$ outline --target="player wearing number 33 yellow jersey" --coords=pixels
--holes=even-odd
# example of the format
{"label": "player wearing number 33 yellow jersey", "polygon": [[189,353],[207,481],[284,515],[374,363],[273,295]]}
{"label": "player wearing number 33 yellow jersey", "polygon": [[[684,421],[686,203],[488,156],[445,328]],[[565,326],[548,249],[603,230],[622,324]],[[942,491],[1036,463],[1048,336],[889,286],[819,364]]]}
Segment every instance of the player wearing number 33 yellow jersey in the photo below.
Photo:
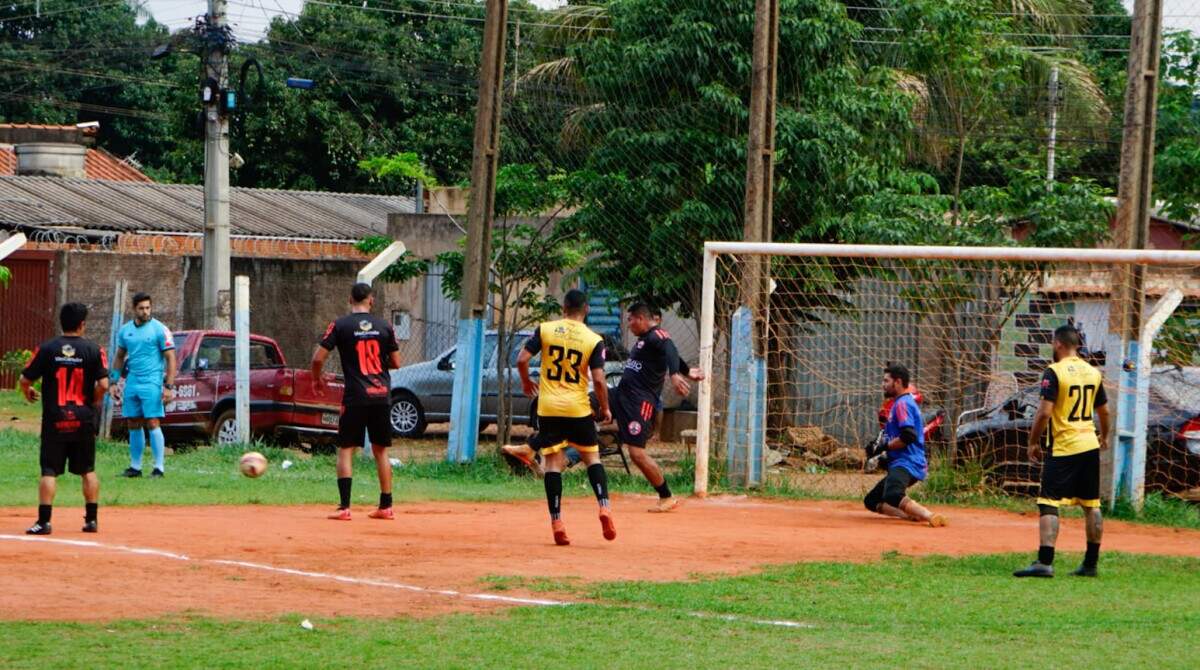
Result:
{"label": "player wearing number 33 yellow jersey", "polygon": [[[588,311],[588,298],[581,290],[571,290],[565,294],[562,305],[564,319],[542,323],[527,341],[517,361],[524,394],[537,397],[538,432],[529,439],[529,447],[542,453],[545,488],[555,543],[561,546],[569,543],[561,516],[562,470],[565,466],[564,448],[569,445],[578,449],[587,468],[588,478],[600,507],[599,514],[603,535],[608,541],[616,538],[616,532],[610,508],[606,473],[600,459],[597,435],[588,393],[590,384],[596,395],[599,419],[610,422],[611,416],[603,368],[605,356],[603,339],[584,324]],[[529,366],[533,356],[540,356],[540,380],[536,386],[531,379]]]}
{"label": "player wearing number 33 yellow jersey", "polygon": [[542,323],[524,345],[531,354],[541,356],[541,368],[538,392],[538,415],[542,417],[566,417],[570,418],[591,417],[592,410],[588,394],[591,384],[590,370],[604,368],[605,351],[602,338],[581,322],[569,318]]}

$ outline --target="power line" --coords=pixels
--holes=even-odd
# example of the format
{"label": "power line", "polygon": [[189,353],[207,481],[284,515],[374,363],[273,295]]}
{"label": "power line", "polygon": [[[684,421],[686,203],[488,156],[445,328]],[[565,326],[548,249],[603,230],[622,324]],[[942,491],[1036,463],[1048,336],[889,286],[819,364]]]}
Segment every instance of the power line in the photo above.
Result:
{"label": "power line", "polygon": [[11,93],[0,93],[0,97],[7,99],[83,111],[88,111],[119,116],[165,121],[170,120],[170,116],[166,114],[126,108],[62,100],[45,96],[30,96]]}
{"label": "power line", "polygon": [[22,15],[13,17],[6,17],[0,18],[0,24],[30,18],[39,19],[54,15],[84,11],[89,11],[97,9],[119,5],[126,5],[125,0],[115,1],[62,9],[31,14]]}
{"label": "power line", "polygon": [[180,86],[174,83],[131,76],[61,68],[46,67],[45,63],[25,63],[0,58],[0,62],[18,68],[29,70],[51,72],[85,77],[98,78],[138,83],[147,85],[171,88],[180,88]]}

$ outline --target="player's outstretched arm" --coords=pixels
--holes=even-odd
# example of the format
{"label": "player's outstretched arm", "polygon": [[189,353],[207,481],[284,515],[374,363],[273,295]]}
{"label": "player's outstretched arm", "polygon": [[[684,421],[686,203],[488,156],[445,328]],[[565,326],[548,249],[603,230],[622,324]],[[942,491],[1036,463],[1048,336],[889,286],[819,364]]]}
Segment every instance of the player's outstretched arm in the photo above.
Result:
{"label": "player's outstretched arm", "polygon": [[1040,461],[1043,455],[1041,445],[1041,438],[1051,418],[1054,407],[1054,401],[1043,399],[1040,403],[1032,425],[1030,431],[1029,437],[1028,452],[1030,460],[1034,462]]}
{"label": "player's outstretched arm", "polygon": [[537,395],[537,385],[531,380],[529,369],[529,363],[533,355],[527,348],[522,348],[517,359],[517,366],[519,375],[521,379],[523,393],[527,397],[532,398]]}
{"label": "player's outstretched arm", "polygon": [[593,387],[598,403],[598,414],[597,418],[603,423],[609,423],[613,420],[610,408],[604,369],[602,368],[595,368],[591,369]]}
{"label": "player's outstretched arm", "polygon": [[120,400],[121,396],[121,389],[120,380],[125,366],[127,354],[125,349],[118,346],[110,373],[111,384],[110,391],[114,399]]}
{"label": "player's outstretched arm", "polygon": [[311,381],[314,393],[320,394],[324,392],[325,386],[323,376],[323,368],[329,351],[319,344],[315,349],[313,355],[310,365]]}
{"label": "player's outstretched arm", "polygon": [[1095,407],[1095,413],[1099,421],[1099,432],[1098,437],[1100,444],[1102,450],[1107,448],[1111,427],[1111,415],[1107,404],[1103,404]]}
{"label": "player's outstretched arm", "polygon": [[33,388],[31,380],[23,375],[20,378],[20,387],[22,394],[29,403],[34,403],[40,398],[37,390]]}
{"label": "player's outstretched arm", "polygon": [[166,376],[163,391],[163,401],[168,402],[174,397],[174,385],[176,373],[176,353],[174,349],[167,349],[163,354],[166,366]]}

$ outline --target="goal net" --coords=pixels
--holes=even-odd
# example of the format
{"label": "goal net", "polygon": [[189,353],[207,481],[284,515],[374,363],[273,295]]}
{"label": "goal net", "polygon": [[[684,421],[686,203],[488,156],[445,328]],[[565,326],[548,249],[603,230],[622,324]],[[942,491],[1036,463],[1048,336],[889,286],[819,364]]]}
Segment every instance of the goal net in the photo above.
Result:
{"label": "goal net", "polygon": [[[701,364],[710,373],[701,390],[696,490],[702,494],[709,485],[784,487],[803,494],[846,497],[864,494],[880,477],[865,460],[863,445],[877,436],[881,427],[883,369],[897,363],[910,370],[925,424],[930,471],[925,493],[996,492],[1023,495],[1036,494],[1041,468],[1026,457],[1027,434],[1038,404],[1038,381],[1052,358],[1052,334],[1060,326],[1073,325],[1084,338],[1083,356],[1103,371],[1109,399],[1124,403],[1122,431],[1130,450],[1144,442],[1144,459],[1117,457],[1133,486],[1144,473],[1144,489],[1187,498],[1200,492],[1200,252],[1041,249],[904,247],[709,242],[706,246],[705,282],[701,318]],[[1131,351],[1110,336],[1110,314],[1137,296],[1143,305],[1134,333],[1163,324],[1152,342],[1138,340]]]}

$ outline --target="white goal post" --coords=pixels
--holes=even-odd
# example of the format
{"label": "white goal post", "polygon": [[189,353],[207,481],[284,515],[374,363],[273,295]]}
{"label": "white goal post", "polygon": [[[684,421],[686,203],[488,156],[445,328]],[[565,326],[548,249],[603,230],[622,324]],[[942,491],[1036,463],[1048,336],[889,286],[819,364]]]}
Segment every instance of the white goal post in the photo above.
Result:
{"label": "white goal post", "polygon": [[[963,274],[981,277],[984,268],[993,273],[1039,275],[1035,289],[1040,289],[1049,275],[1043,268],[1069,269],[1071,273],[1090,273],[1089,277],[1108,276],[1108,271],[1120,267],[1142,267],[1190,269],[1189,277],[1200,277],[1200,252],[1190,251],[1084,249],[1034,249],[1030,247],[975,247],[742,243],[734,241],[709,241],[704,247],[700,316],[700,367],[706,374],[698,389],[698,403],[694,492],[699,496],[707,495],[709,482],[709,460],[714,451],[714,421],[724,406],[713,408],[718,395],[732,396],[744,391],[730,388],[746,379],[735,379],[727,349],[720,349],[726,358],[719,361],[716,353],[723,340],[738,340],[724,321],[749,301],[737,291],[746,270],[738,267],[739,259],[767,258],[770,291],[775,291],[776,279],[821,264],[854,264],[859,269],[849,274],[857,278],[880,271],[881,264],[938,263],[944,276],[944,268],[967,269]],[[1133,426],[1134,406],[1138,400],[1138,364],[1120,364],[1140,359],[1138,344],[1144,352],[1165,316],[1160,313],[1143,327],[1138,341],[1126,343],[1118,336],[1105,333],[1103,344],[1109,352],[1106,380],[1123,391],[1116,416],[1117,434],[1112,444],[1140,437],[1141,460],[1145,461],[1145,425]],[[752,417],[749,430],[729,417],[721,417],[739,431],[738,440],[746,430],[761,441],[763,431]],[[802,304],[805,281],[792,281],[790,288]],[[761,412],[766,411],[766,392],[750,403]],[[904,301],[904,292],[898,293],[899,282],[888,290],[893,292],[892,301]],[[914,278],[904,289],[922,291],[923,283]],[[766,387],[766,372],[759,380],[752,372],[749,379]],[[1153,301],[1142,287],[1140,294],[1148,308]],[[1188,283],[1190,298],[1198,297],[1194,283]],[[769,316],[773,299],[762,300]],[[731,402],[727,413],[742,412]],[[724,347],[737,348],[739,343],[726,341]],[[1064,294],[1073,290],[1069,287],[1053,289]],[[1050,278],[1069,283],[1061,274]],[[1013,316],[998,315],[992,321]],[[775,317],[766,318],[775,327]],[[1114,345],[1122,350],[1114,356]],[[969,296],[959,301],[975,300]]]}

